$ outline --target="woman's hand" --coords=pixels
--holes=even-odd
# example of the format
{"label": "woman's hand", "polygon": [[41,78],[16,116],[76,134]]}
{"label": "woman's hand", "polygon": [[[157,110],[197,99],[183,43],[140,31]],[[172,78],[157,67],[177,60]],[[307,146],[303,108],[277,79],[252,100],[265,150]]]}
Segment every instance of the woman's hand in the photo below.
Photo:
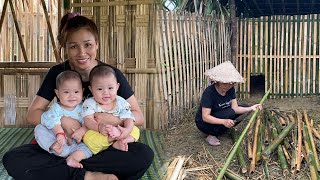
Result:
{"label": "woman's hand", "polygon": [[261,104],[254,104],[256,105],[252,105],[251,107],[248,107],[252,110],[250,111],[254,111],[259,108],[260,111],[262,108]]}
{"label": "woman's hand", "polygon": [[121,122],[118,116],[114,116],[113,114],[107,113],[94,113],[94,120],[98,123],[105,124],[109,124],[115,126],[120,125]]}
{"label": "woman's hand", "polygon": [[223,125],[228,128],[231,128],[235,125],[233,120],[229,119],[227,119],[223,121]]}

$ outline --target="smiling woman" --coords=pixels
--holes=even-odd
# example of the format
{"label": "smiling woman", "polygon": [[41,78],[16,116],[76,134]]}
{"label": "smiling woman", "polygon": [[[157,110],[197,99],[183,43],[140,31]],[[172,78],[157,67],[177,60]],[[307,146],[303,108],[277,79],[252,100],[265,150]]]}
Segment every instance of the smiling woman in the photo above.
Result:
{"label": "smiling woman", "polygon": [[232,64],[231,62],[227,61],[211,69],[207,70],[205,74],[213,84],[207,87],[203,93],[201,100],[200,105],[196,114],[195,121],[197,126],[199,130],[208,135],[206,141],[211,145],[220,145],[220,140],[215,136],[221,135],[227,132],[227,130],[231,128],[235,125],[234,120],[237,114],[242,114],[246,112],[253,111],[257,108],[261,108],[260,104],[256,104],[250,107],[244,107],[238,106],[238,103],[236,99],[234,84],[239,83],[245,82],[242,77]]}
{"label": "smiling woman", "polygon": [[[87,159],[80,161],[84,168],[72,168],[67,165],[63,158],[52,155],[45,151],[37,144],[29,144],[18,147],[7,152],[3,157],[3,163],[9,175],[16,179],[28,179],[32,180],[45,179],[59,179],[63,180],[76,179],[84,179],[88,180],[93,179],[139,179],[146,171],[151,164],[154,156],[153,151],[147,146],[141,143],[136,142],[128,144],[128,152],[119,150],[111,147]],[[43,81],[41,86],[28,109],[27,118],[28,122],[34,125],[38,125],[44,112],[55,96],[56,83],[56,77],[62,72],[69,70],[77,71],[81,77],[84,99],[93,96],[89,89],[89,75],[92,69],[99,64],[103,64],[112,68],[115,72],[116,79],[121,84],[116,95],[120,96],[130,104],[132,113],[135,119],[135,125],[142,125],[144,120],[143,115],[133,91],[125,77],[120,70],[112,66],[103,63],[96,59],[99,41],[97,27],[93,21],[76,13],[69,13],[64,16],[61,21],[61,25],[58,37],[60,47],[66,51],[67,59],[63,63],[53,66],[49,71]],[[99,113],[94,115],[95,121],[116,125],[120,125],[119,117],[108,113]],[[76,130],[70,137],[83,137],[86,129],[81,127],[81,131]],[[74,119],[64,116],[59,119],[63,122],[72,122]]]}

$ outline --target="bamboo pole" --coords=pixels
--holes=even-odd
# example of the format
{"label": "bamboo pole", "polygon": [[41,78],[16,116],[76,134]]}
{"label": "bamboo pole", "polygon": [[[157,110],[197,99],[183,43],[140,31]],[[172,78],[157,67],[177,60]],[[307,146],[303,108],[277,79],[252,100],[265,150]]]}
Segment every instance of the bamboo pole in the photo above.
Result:
{"label": "bamboo pole", "polygon": [[[251,117],[247,125],[241,134],[238,141],[236,143],[229,155],[226,161],[219,174],[217,178],[217,180],[221,180],[227,168],[236,152],[244,138],[251,124],[252,124],[256,117],[259,111],[259,109],[257,109]],[[261,98],[260,104],[264,104],[263,103],[267,98],[270,92],[270,88],[265,94],[262,99]]]}
{"label": "bamboo pole", "polygon": [[310,125],[306,111],[303,112],[303,113],[306,124],[308,131],[311,144],[311,149],[313,152],[315,160],[317,166],[317,170],[320,171],[320,167],[318,155],[316,149],[315,143],[312,135],[312,129]]}
{"label": "bamboo pole", "polygon": [[317,164],[315,159],[314,154],[311,148],[312,148],[310,137],[307,131],[309,130],[305,124],[303,128],[303,133],[305,148],[309,165],[309,167],[311,178],[313,180],[318,180],[319,178],[318,172],[317,169]]}

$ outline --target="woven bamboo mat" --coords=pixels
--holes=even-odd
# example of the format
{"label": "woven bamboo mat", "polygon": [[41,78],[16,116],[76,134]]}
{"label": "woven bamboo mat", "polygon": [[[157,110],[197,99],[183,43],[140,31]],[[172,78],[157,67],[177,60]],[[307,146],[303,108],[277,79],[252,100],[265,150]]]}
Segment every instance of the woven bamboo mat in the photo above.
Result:
{"label": "woven bamboo mat", "polygon": [[[6,152],[12,148],[25,144],[30,143],[34,138],[33,132],[33,128],[0,128],[0,180],[12,180],[13,178],[9,176],[3,166],[2,162],[2,158],[5,152]],[[163,137],[160,132],[144,130],[141,133],[139,142],[149,145],[149,147],[153,149],[155,155],[153,163],[145,174],[141,179],[146,180],[153,179],[151,180],[161,179],[161,174],[163,174],[161,170],[165,160],[164,153],[162,145]]]}

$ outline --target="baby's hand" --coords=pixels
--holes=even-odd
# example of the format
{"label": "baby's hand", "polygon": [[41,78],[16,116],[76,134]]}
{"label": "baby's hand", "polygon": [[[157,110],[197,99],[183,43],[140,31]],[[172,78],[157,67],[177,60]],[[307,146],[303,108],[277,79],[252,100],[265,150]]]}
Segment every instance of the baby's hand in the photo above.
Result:
{"label": "baby's hand", "polygon": [[132,128],[126,128],[119,125],[118,127],[121,133],[119,137],[116,139],[123,139],[129,136],[132,130]]}
{"label": "baby's hand", "polygon": [[234,125],[234,121],[230,119],[226,119],[225,121],[224,119],[223,125],[228,128],[232,128]]}
{"label": "baby's hand", "polygon": [[74,129],[71,130],[74,131],[71,137],[73,138],[71,139],[73,139],[79,144],[80,143],[82,139],[84,134],[83,131],[80,130],[80,128],[76,130]]}
{"label": "baby's hand", "polygon": [[64,146],[66,142],[66,138],[64,134],[65,133],[59,133],[57,134],[56,135],[56,141],[62,146]]}

